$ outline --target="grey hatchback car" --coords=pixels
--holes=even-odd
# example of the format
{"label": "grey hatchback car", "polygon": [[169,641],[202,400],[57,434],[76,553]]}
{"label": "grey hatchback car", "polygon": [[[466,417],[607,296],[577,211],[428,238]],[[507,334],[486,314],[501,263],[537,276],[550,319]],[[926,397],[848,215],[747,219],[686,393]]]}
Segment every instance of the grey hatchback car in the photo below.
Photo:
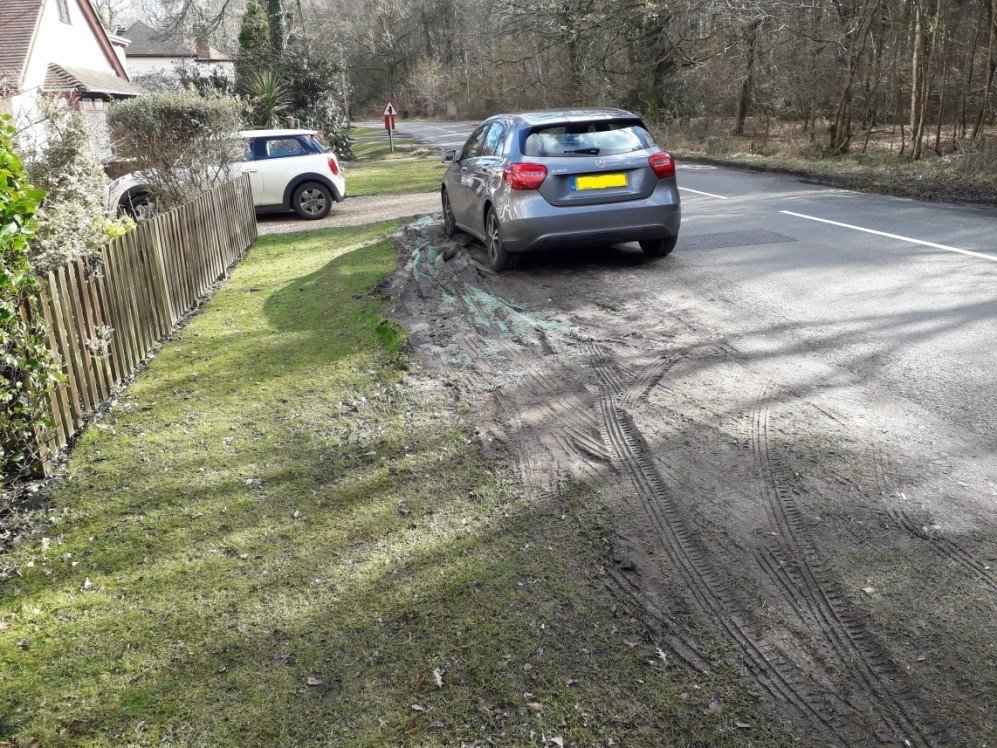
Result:
{"label": "grey hatchback car", "polygon": [[446,232],[451,236],[461,229],[485,243],[491,266],[498,271],[514,266],[518,253],[563,247],[638,242],[645,254],[659,258],[673,251],[682,219],[673,158],[656,146],[640,117],[619,109],[583,109],[496,115],[479,124],[461,150],[445,152],[444,161],[451,162],[443,177],[441,196]]}

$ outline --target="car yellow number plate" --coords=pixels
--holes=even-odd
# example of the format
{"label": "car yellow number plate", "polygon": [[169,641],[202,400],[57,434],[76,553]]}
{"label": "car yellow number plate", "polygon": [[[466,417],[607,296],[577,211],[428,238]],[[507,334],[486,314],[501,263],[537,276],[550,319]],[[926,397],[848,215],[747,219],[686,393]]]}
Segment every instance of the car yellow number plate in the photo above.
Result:
{"label": "car yellow number plate", "polygon": [[607,173],[609,174],[590,175],[574,177],[573,182],[574,189],[579,191],[586,190],[602,189],[616,187],[626,187],[628,183],[626,173]]}

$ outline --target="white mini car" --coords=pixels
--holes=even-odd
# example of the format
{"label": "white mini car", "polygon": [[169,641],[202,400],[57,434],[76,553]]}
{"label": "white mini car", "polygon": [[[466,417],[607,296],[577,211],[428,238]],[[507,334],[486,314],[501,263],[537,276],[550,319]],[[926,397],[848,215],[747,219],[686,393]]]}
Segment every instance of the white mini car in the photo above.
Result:
{"label": "white mini car", "polygon": [[[315,220],[328,216],[334,202],[340,202],[346,197],[346,184],[342,169],[335,154],[327,150],[317,138],[317,132],[312,130],[273,129],[240,131],[238,138],[245,143],[245,159],[232,165],[233,174],[248,174],[257,212],[294,211],[304,219]],[[121,177],[110,184],[108,196],[109,213],[130,215],[134,218],[146,218],[155,213],[155,207],[142,172],[137,172]]]}

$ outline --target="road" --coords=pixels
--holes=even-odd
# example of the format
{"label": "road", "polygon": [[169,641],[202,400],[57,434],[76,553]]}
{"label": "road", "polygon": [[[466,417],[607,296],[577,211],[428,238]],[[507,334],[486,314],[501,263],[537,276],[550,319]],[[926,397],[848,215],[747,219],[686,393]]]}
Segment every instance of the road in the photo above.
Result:
{"label": "road", "polygon": [[[461,122],[408,120],[397,120],[396,125],[398,134],[424,144],[430,145],[440,151],[452,148],[458,148],[462,146],[475,127],[474,123]],[[354,123],[358,126],[379,128],[384,126],[382,121],[363,121]]]}
{"label": "road", "polygon": [[[606,535],[606,584],[644,611],[652,630],[678,659],[708,670],[700,639],[704,631],[729,648],[745,673],[807,744],[982,743],[993,730],[991,661],[978,653],[997,633],[997,217],[995,209],[928,203],[807,184],[789,177],[680,163],[684,226],[675,252],[651,262],[634,246],[586,248],[525,258],[517,271],[497,275],[482,270],[480,248],[452,252],[437,222],[407,236],[409,260],[399,304],[423,360],[458,385],[490,455],[508,465],[531,497],[560,496],[567,485],[587,485],[597,496],[573,512],[603,511],[591,524]],[[399,132],[437,147],[458,147],[470,124],[399,122]]]}
{"label": "road", "polygon": [[[672,258],[662,269],[688,277],[688,292],[720,296],[743,310],[744,328],[738,333],[744,343],[766,350],[774,364],[806,354],[798,347],[772,348],[774,331],[793,332],[806,338],[806,347],[833,359],[839,372],[877,379],[886,390],[904,397],[942,421],[976,436],[970,438],[981,451],[994,452],[997,440],[997,209],[936,204],[806,184],[792,178],[693,164],[679,164],[679,182],[683,197],[683,234]],[[438,149],[459,148],[473,129],[473,122],[399,121],[398,133]]]}

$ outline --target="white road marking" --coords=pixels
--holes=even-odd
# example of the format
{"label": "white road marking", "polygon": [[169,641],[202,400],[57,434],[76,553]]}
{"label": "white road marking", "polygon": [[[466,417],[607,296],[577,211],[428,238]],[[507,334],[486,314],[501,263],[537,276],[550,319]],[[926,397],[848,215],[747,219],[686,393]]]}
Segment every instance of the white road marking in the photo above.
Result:
{"label": "white road marking", "polygon": [[958,248],[936,243],[912,238],[862,227],[784,210],[779,211],[787,215],[863,232],[875,235],[907,242],[915,244],[980,258],[992,261],[997,261],[997,256]]}
{"label": "white road marking", "polygon": [[680,186],[678,189],[695,194],[724,200],[728,199],[728,197],[707,192],[697,190],[686,187]]}

